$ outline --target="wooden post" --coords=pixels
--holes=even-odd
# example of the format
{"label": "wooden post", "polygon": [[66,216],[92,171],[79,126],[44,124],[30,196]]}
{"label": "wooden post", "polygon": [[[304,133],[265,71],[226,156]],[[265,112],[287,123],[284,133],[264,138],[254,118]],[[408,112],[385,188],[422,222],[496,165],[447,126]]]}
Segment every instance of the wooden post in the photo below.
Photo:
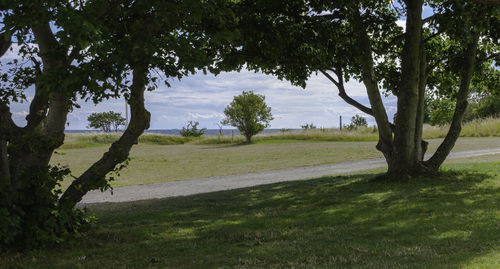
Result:
{"label": "wooden post", "polygon": [[342,131],[342,117],[340,114],[340,131]]}

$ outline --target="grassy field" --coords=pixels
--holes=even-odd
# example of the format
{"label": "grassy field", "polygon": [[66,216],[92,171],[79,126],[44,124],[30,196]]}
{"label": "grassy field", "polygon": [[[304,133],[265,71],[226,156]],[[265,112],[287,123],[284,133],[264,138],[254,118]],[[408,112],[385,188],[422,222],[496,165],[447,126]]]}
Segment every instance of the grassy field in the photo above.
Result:
{"label": "grassy field", "polygon": [[[291,130],[267,134],[259,134],[253,137],[253,142],[269,144],[297,142],[304,141],[334,141],[338,142],[361,141],[378,141],[377,129],[373,127],[368,127],[351,130],[327,129],[321,128],[309,130]],[[147,132],[139,138],[139,143],[157,145],[202,144],[206,145],[223,144],[239,144],[245,141],[244,137],[240,136],[215,136],[195,138],[189,138],[165,135],[152,134]],[[119,134],[87,133],[85,134],[68,134],[64,144],[60,149],[69,149],[95,147],[108,145],[119,138]],[[488,118],[477,120],[463,124],[461,134],[462,137],[500,137],[500,118]],[[448,130],[449,126],[431,126],[426,124],[424,127],[424,139],[444,138]]]}
{"label": "grassy field", "polygon": [[[193,144],[171,145],[153,145],[144,143],[134,146],[131,152],[131,159],[129,167],[123,170],[118,178],[111,185],[116,186],[134,185],[187,179],[236,174],[294,167],[309,166],[372,158],[382,157],[381,153],[375,149],[376,142],[338,142],[283,140],[278,140],[283,143],[268,143],[273,141],[269,140],[247,145],[205,145]],[[62,149],[51,159],[53,164],[69,165],[75,176],[80,175],[91,163],[95,161],[108,149],[104,146]],[[462,150],[500,146],[500,137],[489,137],[487,138],[460,138],[454,150]],[[441,139],[430,139],[429,153],[435,150]],[[69,180],[63,183],[63,187],[69,185]]]}
{"label": "grassy field", "polygon": [[96,206],[92,208],[101,223],[76,245],[34,251],[25,255],[10,253],[1,256],[0,263],[1,268],[500,268],[500,162],[491,162],[491,157],[482,157],[473,162],[462,160],[446,166],[458,170],[446,171],[438,178],[418,178],[405,183],[382,182],[372,173],[367,173],[292,182],[186,197]]}

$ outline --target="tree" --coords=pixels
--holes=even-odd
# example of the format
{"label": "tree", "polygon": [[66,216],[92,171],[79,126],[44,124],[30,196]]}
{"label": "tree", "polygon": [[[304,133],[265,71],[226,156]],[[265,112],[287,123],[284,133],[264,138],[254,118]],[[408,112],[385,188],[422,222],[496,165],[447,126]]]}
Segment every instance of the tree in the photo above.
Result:
{"label": "tree", "polygon": [[357,114],[351,118],[351,122],[346,128],[350,130],[355,129],[359,127],[367,127],[368,125],[366,120],[367,119]]}
{"label": "tree", "polygon": [[[223,28],[228,10],[217,1],[134,1],[130,0],[110,1],[55,1],[1,1],[0,10],[2,21],[0,32],[0,56],[4,55],[15,39],[19,59],[4,59],[0,83],[0,245],[27,248],[46,243],[62,242],[78,233],[87,221],[84,212],[74,207],[88,191],[96,189],[107,190],[110,186],[107,174],[121,168],[121,163],[127,160],[131,147],[136,144],[139,136],[149,127],[150,115],[144,105],[144,91],[155,89],[157,78],[150,73],[151,69],[160,70],[164,78],[181,78],[198,70],[217,72],[213,65],[219,48],[233,34]],[[131,108],[131,120],[125,131],[95,163],[74,180],[63,193],[58,187],[61,179],[71,173],[69,169],[49,165],[53,152],[64,143],[64,131],[69,111],[78,108],[77,100],[81,99],[98,103],[102,100],[124,96]],[[26,126],[15,125],[10,112],[10,103],[28,101],[24,90],[33,86],[36,92],[31,100]]]}
{"label": "tree", "polygon": [[108,111],[110,112],[93,113],[87,118],[89,125],[87,128],[101,129],[104,132],[109,132],[113,131],[117,132],[120,126],[125,126],[126,122],[125,118],[120,115],[122,114],[112,111]]}
{"label": "tree", "polygon": [[310,123],[306,123],[305,125],[301,125],[301,128],[307,130],[312,129],[316,129],[316,126],[312,123],[308,124]]}
{"label": "tree", "polygon": [[251,91],[243,91],[241,95],[235,96],[232,102],[224,109],[225,118],[220,122],[224,125],[230,125],[238,128],[239,132],[245,136],[247,143],[251,143],[251,137],[264,130],[265,128],[270,126],[269,122],[273,119],[271,112],[271,108],[266,105],[264,95],[255,94]]}
{"label": "tree", "polygon": [[[499,63],[498,45],[499,31],[499,8],[476,1],[425,1],[433,10],[434,14],[422,19],[423,0],[395,1],[288,1],[279,3],[247,1],[243,0],[235,4],[241,15],[239,29],[242,38],[225,56],[226,61],[222,63],[226,68],[245,63],[247,68],[275,75],[281,79],[286,79],[297,85],[304,86],[311,73],[321,73],[333,83],[342,99],[365,113],[374,117],[378,127],[379,139],[376,148],[383,153],[388,165],[388,178],[398,180],[410,178],[413,174],[436,172],[449,154],[459,136],[472,80],[485,81],[485,70],[491,70],[493,65]],[[423,159],[428,144],[422,138],[422,131],[426,90],[446,92],[455,102],[453,117],[448,134],[437,150],[429,160]],[[364,105],[349,95],[346,82],[353,78],[364,84],[370,105]],[[397,99],[397,111],[393,122],[389,118],[381,97],[382,94],[393,94]],[[397,22],[405,17],[405,26],[401,27]],[[499,73],[498,68],[492,71]]]}
{"label": "tree", "polygon": [[197,122],[189,121],[186,127],[182,127],[182,130],[180,131],[180,135],[184,137],[199,137],[203,135],[206,130],[206,128],[198,129],[197,127],[199,124],[199,122]]}

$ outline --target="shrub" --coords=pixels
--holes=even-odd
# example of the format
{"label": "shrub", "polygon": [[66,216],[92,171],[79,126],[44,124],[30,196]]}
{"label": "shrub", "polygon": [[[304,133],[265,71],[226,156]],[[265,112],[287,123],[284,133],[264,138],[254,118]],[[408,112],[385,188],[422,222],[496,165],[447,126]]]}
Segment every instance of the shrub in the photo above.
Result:
{"label": "shrub", "polygon": [[316,125],[315,127],[313,123],[308,124],[310,123],[306,123],[305,125],[301,125],[301,128],[305,130],[314,129],[316,129]]}
{"label": "shrub", "polygon": [[9,184],[9,182],[2,182],[2,186],[0,189],[0,247],[6,249],[29,249],[41,246],[54,244],[74,240],[82,231],[87,230],[92,222],[93,218],[88,216],[85,211],[79,209],[69,208],[63,208],[58,205],[58,198],[61,193],[60,184],[64,176],[69,175],[70,171],[66,168],[54,167],[43,167],[36,171],[32,170],[23,174],[23,178],[31,180],[21,180],[11,179],[10,182],[16,182],[19,184]]}
{"label": "shrub", "polygon": [[245,137],[247,143],[251,143],[251,137],[262,131],[269,126],[269,122],[273,119],[271,112],[271,108],[265,104],[265,98],[263,95],[255,94],[251,91],[243,91],[242,95],[235,96],[232,102],[225,108],[224,113],[226,117],[220,122],[224,125],[230,125],[238,128],[239,132]]}
{"label": "shrub", "polygon": [[189,121],[186,127],[182,127],[182,130],[180,131],[180,135],[184,137],[199,137],[203,135],[206,130],[206,128],[198,129],[199,122],[197,122]]}
{"label": "shrub", "polygon": [[367,127],[368,125],[366,120],[367,119],[357,114],[351,118],[351,122],[350,124],[345,126],[346,129],[351,130],[357,129],[359,127]]}

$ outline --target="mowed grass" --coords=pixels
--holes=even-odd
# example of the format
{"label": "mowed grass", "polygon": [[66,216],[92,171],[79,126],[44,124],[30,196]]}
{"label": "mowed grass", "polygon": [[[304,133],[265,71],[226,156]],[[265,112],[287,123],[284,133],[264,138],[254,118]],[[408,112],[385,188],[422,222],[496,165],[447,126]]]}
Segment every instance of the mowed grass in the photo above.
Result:
{"label": "mowed grass", "polygon": [[[173,145],[155,145],[140,143],[132,148],[129,166],[120,172],[119,176],[112,182],[112,186],[121,186],[173,181],[179,180],[236,174],[295,167],[310,166],[373,158],[382,158],[382,154],[375,148],[376,142],[352,142],[297,141],[282,143],[259,143],[247,145],[195,145],[191,144]],[[76,177],[80,175],[108,149],[104,146],[82,148],[60,149],[52,160],[52,164],[68,165]],[[453,150],[463,150],[496,147],[500,147],[500,137],[490,137],[486,138],[460,138]],[[434,151],[442,139],[430,139],[429,153]],[[63,188],[68,186],[72,177],[63,183]]]}
{"label": "mowed grass", "polygon": [[404,183],[382,181],[374,174],[368,173],[275,184],[237,190],[175,198],[94,206],[90,209],[98,216],[100,225],[90,232],[75,245],[65,245],[24,254],[7,253],[0,260],[0,267],[9,268],[500,268],[500,162],[461,162],[450,165],[461,170],[446,170],[441,176],[434,178],[416,178]]}

